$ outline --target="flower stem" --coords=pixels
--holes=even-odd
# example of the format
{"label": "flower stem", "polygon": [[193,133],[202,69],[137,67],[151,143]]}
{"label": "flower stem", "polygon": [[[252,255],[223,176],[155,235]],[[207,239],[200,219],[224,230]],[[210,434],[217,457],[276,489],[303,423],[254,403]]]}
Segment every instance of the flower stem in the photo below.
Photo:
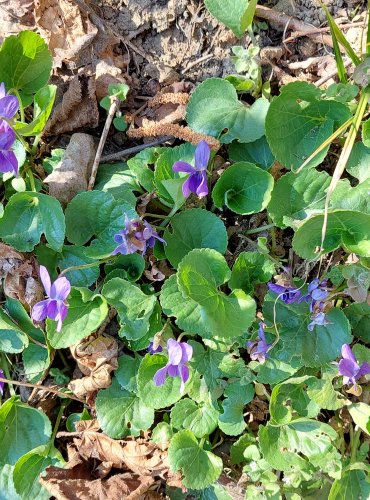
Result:
{"label": "flower stem", "polygon": [[177,208],[176,205],[171,209],[171,210],[164,221],[159,225],[161,226],[165,226],[169,223],[171,219],[175,214],[178,210],[178,206]]}
{"label": "flower stem", "polygon": [[19,106],[20,115],[22,123],[23,122],[25,122],[24,108],[23,107],[20,95],[18,91],[19,90],[14,89],[14,93],[16,96],[18,100]]}
{"label": "flower stem", "polygon": [[272,224],[266,224],[268,225],[261,226],[257,228],[251,229],[243,232],[243,234],[255,234],[272,228],[275,227],[275,224],[271,223]]}
{"label": "flower stem", "polygon": [[351,436],[351,452],[350,463],[352,463],[356,462],[358,447],[359,447],[362,430],[359,427]]}
{"label": "flower stem", "polygon": [[54,427],[52,435],[50,439],[50,440],[51,445],[54,441],[63,415],[65,407],[69,404],[69,401],[67,400],[63,400],[60,407]]}
{"label": "flower stem", "polygon": [[15,396],[16,395],[13,384],[12,383],[9,368],[8,362],[6,356],[2,351],[0,354],[1,367],[3,370],[6,376],[10,394],[11,396]]}
{"label": "flower stem", "polygon": [[108,257],[92,263],[81,265],[72,266],[68,267],[61,271],[62,272],[59,274],[59,278],[69,272],[77,270],[89,268],[101,265],[114,259],[114,256],[110,256]]}
{"label": "flower stem", "polygon": [[31,166],[29,166],[29,168],[27,170],[27,174],[30,182],[31,190],[34,192],[36,192],[36,188],[35,181]]}

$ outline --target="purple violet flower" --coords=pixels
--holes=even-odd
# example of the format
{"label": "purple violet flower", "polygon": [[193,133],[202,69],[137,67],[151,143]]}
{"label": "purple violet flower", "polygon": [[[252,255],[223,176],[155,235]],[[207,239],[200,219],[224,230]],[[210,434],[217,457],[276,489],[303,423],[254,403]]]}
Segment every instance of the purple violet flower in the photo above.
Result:
{"label": "purple violet flower", "polygon": [[57,278],[52,285],[48,271],[44,266],[40,266],[40,277],[44,287],[48,299],[39,302],[33,306],[32,313],[32,319],[36,321],[42,321],[47,317],[58,322],[57,327],[57,333],[61,330],[63,321],[66,317],[68,311],[66,302],[65,302],[69,295],[71,290],[71,285],[67,278],[63,277]]}
{"label": "purple violet flower", "polygon": [[331,323],[327,321],[325,313],[321,310],[319,309],[310,316],[311,322],[309,323],[307,327],[309,331],[313,331],[313,330],[316,325],[319,326],[324,326]]}
{"label": "purple violet flower", "polygon": [[343,376],[343,384],[346,385],[352,384],[357,389],[356,382],[362,376],[370,373],[370,365],[364,361],[360,366],[357,361],[357,360],[348,344],[344,344],[341,349],[342,355],[342,359],[339,361],[338,366],[339,374]]}
{"label": "purple violet flower", "polygon": [[166,366],[158,370],[155,374],[153,379],[156,386],[160,386],[164,384],[166,379],[167,374],[171,377],[181,377],[180,395],[184,394],[185,384],[189,377],[189,370],[187,363],[191,360],[193,352],[193,348],[185,342],[178,342],[172,338],[167,341],[168,359]]}
{"label": "purple violet flower", "polygon": [[150,354],[154,354],[159,353],[163,351],[163,347],[160,345],[157,346],[157,348],[154,348],[154,342],[150,342],[149,346],[148,347],[148,351]]}
{"label": "purple violet flower", "polygon": [[149,223],[140,219],[136,219],[130,220],[126,214],[124,214],[125,218],[124,225],[125,223],[125,228],[114,235],[114,241],[119,244],[112,253],[112,255],[122,254],[125,255],[134,253],[139,250],[144,255],[148,247],[153,248],[156,240],[166,243],[165,242],[150,225]]}
{"label": "purple violet flower", "polygon": [[[0,394],[2,397],[4,389],[5,385],[5,382],[0,381]],[[0,376],[1,378],[5,378],[5,376],[3,370],[0,369]]]}
{"label": "purple violet flower", "polygon": [[266,342],[264,330],[264,324],[260,321],[257,338],[253,341],[248,341],[246,345],[249,354],[252,360],[257,360],[263,364],[268,356],[268,350],[272,344]]}
{"label": "purple violet flower", "polygon": [[0,83],[0,117],[8,119],[12,119],[17,112],[19,108],[19,104],[18,99],[16,96],[6,94],[5,87],[4,83]]}
{"label": "purple violet flower", "polygon": [[316,304],[319,303],[323,305],[322,301],[328,297],[329,293],[326,287],[327,285],[327,279],[321,281],[316,278],[309,283],[308,288],[308,293],[300,298],[299,303],[305,301],[310,303],[310,311],[313,311]]}
{"label": "purple violet flower", "polygon": [[286,304],[290,304],[296,302],[300,299],[301,295],[301,293],[299,289],[293,287],[285,286],[270,282],[267,283],[269,290],[270,290],[274,293],[278,294],[280,299]]}
{"label": "purple violet flower", "polygon": [[11,149],[16,137],[15,133],[11,127],[4,121],[0,121],[0,172],[5,173],[12,172],[16,177],[18,174],[18,162],[14,152]]}
{"label": "purple violet flower", "polygon": [[176,161],[171,169],[175,172],[184,172],[190,174],[183,184],[182,188],[183,196],[187,199],[191,192],[196,194],[200,198],[208,195],[207,174],[207,168],[210,157],[210,146],[202,139],[197,146],[195,151],[194,160],[195,166],[183,161]]}

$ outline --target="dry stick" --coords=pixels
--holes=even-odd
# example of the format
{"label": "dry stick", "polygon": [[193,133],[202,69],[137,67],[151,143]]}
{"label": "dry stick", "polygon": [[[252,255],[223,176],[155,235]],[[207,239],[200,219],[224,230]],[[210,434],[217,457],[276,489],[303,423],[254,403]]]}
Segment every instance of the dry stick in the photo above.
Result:
{"label": "dry stick", "polygon": [[199,64],[213,57],[213,54],[207,54],[192,62],[187,65],[181,72],[182,76],[183,75],[189,71],[190,69]]}
{"label": "dry stick", "polygon": [[69,394],[52,388],[34,384],[16,381],[13,380],[0,377],[0,382],[4,382],[11,385],[17,385],[19,386],[33,388],[39,390],[43,390],[47,392],[53,393],[60,396],[75,400],[81,403],[86,404],[86,402],[85,401],[78,398]]}
{"label": "dry stick", "polygon": [[[283,44],[284,42],[286,43],[294,41],[295,39],[300,37],[307,36],[315,34],[324,33],[330,31],[330,27],[328,26],[329,27],[317,28],[311,28],[310,32],[306,31],[300,31],[294,32],[287,38],[283,40]],[[348,29],[354,27],[362,26],[363,25],[363,21],[360,21],[356,22],[343,24],[339,24],[338,27],[341,29]]]}
{"label": "dry stick", "polygon": [[103,163],[118,160],[130,155],[137,153],[147,148],[153,147],[164,143],[174,138],[173,136],[166,136],[154,141],[149,143],[143,144],[122,150],[122,151],[104,156],[100,159],[100,163]]}
{"label": "dry stick", "polygon": [[288,24],[290,28],[294,31],[301,32],[305,34],[303,35],[311,38],[317,43],[321,43],[331,47],[333,47],[331,36],[323,34],[312,34],[312,26],[308,25],[301,21],[296,18],[263,6],[257,5],[255,15],[259,18],[263,19],[271,23],[279,26],[283,28]]}
{"label": "dry stick", "polygon": [[93,164],[89,182],[88,190],[92,190],[94,186],[100,160],[106,140],[112,121],[116,113],[119,104],[119,100],[116,96],[111,98],[111,103],[102,134],[100,140]]}
{"label": "dry stick", "polygon": [[[315,87],[319,87],[338,74],[337,68],[335,68],[335,69],[315,82],[314,83]],[[352,63],[351,59],[344,62],[345,69],[346,68],[348,68]]]}

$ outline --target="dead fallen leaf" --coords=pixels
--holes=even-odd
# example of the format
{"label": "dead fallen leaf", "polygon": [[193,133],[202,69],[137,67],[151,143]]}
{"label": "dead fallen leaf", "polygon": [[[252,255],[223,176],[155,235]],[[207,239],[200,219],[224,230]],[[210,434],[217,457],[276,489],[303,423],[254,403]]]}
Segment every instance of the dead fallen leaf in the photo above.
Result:
{"label": "dead fallen leaf", "polygon": [[77,397],[81,398],[86,396],[87,400],[91,400],[91,398],[97,390],[111,386],[111,372],[119,367],[117,359],[118,353],[118,344],[114,338],[106,335],[102,335],[98,337],[91,336],[70,348],[72,355],[77,362],[79,368],[85,377],[71,381],[68,386]]}
{"label": "dead fallen leaf", "polygon": [[74,458],[67,464],[65,468],[50,466],[46,469],[46,474],[40,479],[40,483],[58,500],[108,500],[122,498],[129,500],[138,499],[142,494],[146,492],[155,481],[151,476],[140,476],[129,473],[122,473],[113,475],[107,479],[93,479],[91,464],[81,459]]}
{"label": "dead fallen leaf", "polygon": [[139,475],[144,475],[161,476],[168,473],[169,467],[167,456],[167,450],[160,449],[156,444],[144,439],[128,440],[115,440],[102,433],[87,430],[81,433],[81,436],[74,438],[74,443],[80,455],[84,460],[93,459],[97,459],[103,462],[108,462],[112,463],[114,468],[124,469],[128,469]]}
{"label": "dead fallen leaf", "polygon": [[99,121],[99,112],[95,92],[95,82],[93,77],[82,74],[76,76],[70,81],[69,86],[60,103],[56,105],[51,118],[48,122],[44,130],[44,135],[59,135],[63,133],[70,132],[80,128],[86,127],[93,128],[97,126]]}
{"label": "dead fallen leaf", "polygon": [[10,246],[0,242],[0,278],[4,279],[3,287],[5,295],[18,300],[24,305],[27,310],[30,310],[34,304],[44,298],[44,291],[42,286],[38,279],[37,264],[34,258],[22,253],[18,252]]}
{"label": "dead fallen leaf", "polygon": [[33,12],[33,0],[0,0],[0,45],[6,36],[14,35],[23,30],[29,30],[33,28],[35,22]]}
{"label": "dead fallen leaf", "polygon": [[79,192],[87,190],[88,183],[95,154],[95,144],[91,135],[80,133],[73,134],[67,147],[62,161],[56,166],[53,172],[43,180],[49,185],[49,194],[55,197],[64,205],[68,204],[74,197]]}
{"label": "dead fallen leaf", "polygon": [[114,64],[111,59],[105,59],[98,62],[96,66],[95,73],[96,95],[99,102],[103,97],[108,96],[108,88],[109,84],[127,83],[122,73],[122,70],[116,66]]}

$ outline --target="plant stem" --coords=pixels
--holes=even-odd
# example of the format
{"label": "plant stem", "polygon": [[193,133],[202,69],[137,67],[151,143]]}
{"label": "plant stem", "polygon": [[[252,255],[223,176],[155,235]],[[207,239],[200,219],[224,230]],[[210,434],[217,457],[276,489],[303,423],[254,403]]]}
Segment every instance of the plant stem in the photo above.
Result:
{"label": "plant stem", "polygon": [[271,223],[272,224],[266,224],[268,225],[261,226],[257,228],[251,229],[248,230],[243,232],[243,234],[255,234],[272,228],[275,227],[275,224]]}
{"label": "plant stem", "polygon": [[352,433],[351,440],[351,452],[350,463],[352,463],[356,462],[357,454],[358,447],[359,447],[362,430],[360,428],[355,431],[355,433]]}
{"label": "plant stem", "polygon": [[171,210],[167,216],[167,217],[160,225],[161,227],[165,226],[169,223],[171,218],[174,216],[178,209],[175,205]]}
{"label": "plant stem", "polygon": [[63,269],[59,275],[59,278],[69,272],[82,269],[94,267],[103,264],[112,260],[116,256],[110,256],[108,257],[92,263],[81,265],[73,266]]}
{"label": "plant stem", "polygon": [[50,443],[53,443],[55,439],[64,411],[65,407],[69,404],[69,401],[63,400],[65,401],[62,401],[58,414],[54,427],[52,435],[50,439]]}
{"label": "plant stem", "polygon": [[25,122],[24,108],[23,107],[19,92],[17,91],[19,90],[14,89],[14,93],[18,99],[19,104],[19,108],[21,120],[23,122]]}
{"label": "plant stem", "polygon": [[169,216],[167,215],[162,215],[150,213],[146,213],[142,216],[143,218],[148,216],[149,217],[161,219],[165,219]]}
{"label": "plant stem", "polygon": [[[8,362],[6,356],[2,351],[0,354],[1,366],[8,380],[6,382],[8,383],[9,391],[11,396],[15,396],[16,394],[12,382],[9,369]],[[5,381],[4,379],[0,379],[1,381]]]}
{"label": "plant stem", "polygon": [[32,167],[30,165],[29,168],[27,170],[27,174],[30,182],[31,190],[34,192],[36,192],[36,188],[34,176],[32,171]]}

